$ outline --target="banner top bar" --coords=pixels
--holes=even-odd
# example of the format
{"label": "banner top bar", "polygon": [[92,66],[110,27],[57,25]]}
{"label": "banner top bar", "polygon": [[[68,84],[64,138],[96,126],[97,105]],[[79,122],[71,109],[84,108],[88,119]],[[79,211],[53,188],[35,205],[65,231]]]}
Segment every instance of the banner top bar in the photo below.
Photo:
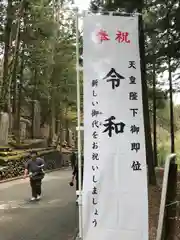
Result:
{"label": "banner top bar", "polygon": [[124,11],[105,11],[101,10],[97,12],[92,12],[88,10],[83,10],[82,12],[82,16],[84,17],[90,15],[104,15],[108,16],[106,15],[113,16],[125,16],[129,17],[127,16],[133,16],[131,17],[135,16],[138,16],[143,15],[141,13],[137,12],[132,13],[128,13]]}

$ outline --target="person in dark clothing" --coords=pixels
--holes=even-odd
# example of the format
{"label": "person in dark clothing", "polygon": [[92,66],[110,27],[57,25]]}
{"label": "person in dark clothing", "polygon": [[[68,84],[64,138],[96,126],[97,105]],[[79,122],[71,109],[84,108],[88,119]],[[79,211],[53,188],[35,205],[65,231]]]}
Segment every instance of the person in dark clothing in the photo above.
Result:
{"label": "person in dark clothing", "polygon": [[33,152],[32,154],[32,158],[27,161],[25,165],[24,178],[26,178],[29,174],[30,180],[30,184],[32,191],[32,196],[31,200],[33,201],[37,199],[38,200],[40,200],[41,196],[41,190],[42,180],[44,177],[44,170],[43,172],[44,165],[44,161],[42,158],[38,157],[37,156],[37,152]]}
{"label": "person in dark clothing", "polygon": [[[77,161],[74,169],[74,170],[72,174],[72,178],[71,185],[74,185],[74,181],[76,180],[76,191],[80,190],[79,189],[79,174],[78,167],[78,163]],[[82,156],[81,174],[81,187],[82,189],[83,181],[83,175],[84,167],[84,163],[83,159],[84,160]],[[77,198],[79,197],[77,194]]]}
{"label": "person in dark clothing", "polygon": [[74,170],[76,163],[76,158],[77,160],[76,153],[74,152],[72,152],[71,158],[70,161],[71,159],[71,164],[72,170]]}

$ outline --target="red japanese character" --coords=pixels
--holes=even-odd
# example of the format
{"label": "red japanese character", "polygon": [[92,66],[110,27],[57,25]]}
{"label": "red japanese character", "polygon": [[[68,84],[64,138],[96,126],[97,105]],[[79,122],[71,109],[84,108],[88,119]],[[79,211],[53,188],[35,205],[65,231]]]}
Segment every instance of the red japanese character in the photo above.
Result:
{"label": "red japanese character", "polygon": [[130,43],[130,40],[128,39],[129,33],[127,32],[117,31],[116,36],[116,40],[120,43],[124,42],[125,43]]}
{"label": "red japanese character", "polygon": [[101,41],[101,43],[104,41],[110,40],[110,39],[107,32],[103,30],[100,30],[97,35],[98,36],[100,41]]}

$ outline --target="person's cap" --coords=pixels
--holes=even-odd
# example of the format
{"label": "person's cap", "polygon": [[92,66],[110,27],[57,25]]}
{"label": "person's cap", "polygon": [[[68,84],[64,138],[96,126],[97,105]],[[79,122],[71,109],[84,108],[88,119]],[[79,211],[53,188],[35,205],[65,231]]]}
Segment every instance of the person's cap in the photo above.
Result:
{"label": "person's cap", "polygon": [[38,155],[37,154],[37,151],[36,150],[32,150],[30,153],[33,155],[34,154]]}

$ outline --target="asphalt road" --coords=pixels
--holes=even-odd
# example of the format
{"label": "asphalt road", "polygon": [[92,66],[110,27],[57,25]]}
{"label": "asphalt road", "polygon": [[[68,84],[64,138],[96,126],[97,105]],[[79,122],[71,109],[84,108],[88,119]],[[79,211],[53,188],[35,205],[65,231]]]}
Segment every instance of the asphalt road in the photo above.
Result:
{"label": "asphalt road", "polygon": [[70,180],[72,171],[68,168],[63,170],[46,174],[43,184],[43,197],[41,201],[32,203],[28,200],[31,197],[29,183],[28,179],[24,180],[18,180],[11,182],[0,184],[0,240],[73,240],[76,232],[78,211],[75,201],[76,197],[74,188],[69,187],[68,183]]}

